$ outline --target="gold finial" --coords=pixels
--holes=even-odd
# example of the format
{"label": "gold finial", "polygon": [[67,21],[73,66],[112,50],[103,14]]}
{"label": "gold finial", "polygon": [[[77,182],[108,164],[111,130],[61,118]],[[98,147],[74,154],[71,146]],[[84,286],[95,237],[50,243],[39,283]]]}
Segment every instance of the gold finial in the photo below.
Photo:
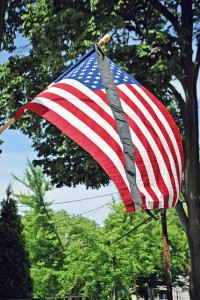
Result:
{"label": "gold finial", "polygon": [[101,47],[105,45],[104,44],[110,40],[111,36],[109,34],[105,34],[107,35],[104,35],[102,39],[98,40],[100,41],[98,42]]}

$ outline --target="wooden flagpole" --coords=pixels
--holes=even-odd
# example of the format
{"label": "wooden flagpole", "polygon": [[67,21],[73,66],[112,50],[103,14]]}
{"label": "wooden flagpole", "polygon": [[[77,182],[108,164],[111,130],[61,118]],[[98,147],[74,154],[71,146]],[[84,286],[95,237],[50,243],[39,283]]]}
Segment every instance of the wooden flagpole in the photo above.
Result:
{"label": "wooden flagpole", "polygon": [[1,129],[0,127],[0,134],[7,128],[12,124],[15,122],[15,118],[10,119]]}

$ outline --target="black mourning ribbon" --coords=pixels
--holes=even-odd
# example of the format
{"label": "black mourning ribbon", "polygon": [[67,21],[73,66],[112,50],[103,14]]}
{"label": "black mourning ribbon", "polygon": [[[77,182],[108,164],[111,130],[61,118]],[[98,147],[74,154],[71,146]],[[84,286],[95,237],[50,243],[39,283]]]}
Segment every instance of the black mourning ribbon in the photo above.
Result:
{"label": "black mourning ribbon", "polygon": [[117,90],[115,86],[113,77],[108,60],[106,56],[102,51],[100,46],[98,43],[94,43],[94,47],[97,55],[97,62],[107,97],[115,120],[117,125],[119,136],[123,146],[123,151],[125,160],[126,168],[126,173],[128,181],[130,185],[132,200],[135,205],[142,207],[142,201],[136,182],[136,178],[135,155],[135,151],[130,133],[130,129],[123,110],[119,96]]}

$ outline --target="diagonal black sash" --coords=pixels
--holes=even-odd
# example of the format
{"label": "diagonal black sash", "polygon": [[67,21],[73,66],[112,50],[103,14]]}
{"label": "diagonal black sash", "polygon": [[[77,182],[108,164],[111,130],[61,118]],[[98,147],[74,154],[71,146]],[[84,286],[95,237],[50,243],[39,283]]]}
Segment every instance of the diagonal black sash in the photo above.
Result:
{"label": "diagonal black sash", "polygon": [[119,136],[123,146],[123,151],[125,160],[126,168],[126,174],[130,186],[132,199],[133,203],[142,207],[142,201],[136,182],[135,154],[135,151],[131,137],[129,125],[128,124],[123,110],[119,96],[115,86],[113,77],[108,60],[106,56],[102,51],[98,43],[95,43],[94,46],[97,56],[97,62],[107,97],[115,120],[117,125]]}

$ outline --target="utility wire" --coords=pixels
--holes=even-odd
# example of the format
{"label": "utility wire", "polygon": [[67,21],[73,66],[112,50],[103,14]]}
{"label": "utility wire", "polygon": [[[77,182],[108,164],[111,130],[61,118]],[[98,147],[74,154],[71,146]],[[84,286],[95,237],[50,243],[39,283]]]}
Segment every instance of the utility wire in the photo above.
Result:
{"label": "utility wire", "polygon": [[[76,217],[81,216],[90,212],[99,210],[100,209],[109,204],[110,204],[111,200],[110,202],[108,202],[105,204],[101,206],[91,210],[85,212],[77,215],[74,216]],[[67,219],[65,218],[69,216],[66,216],[62,218],[57,221],[53,222],[56,223],[61,223],[59,222],[63,221]]]}
{"label": "utility wire", "polygon": [[65,202],[56,202],[50,205],[58,204],[62,204],[71,203],[75,202],[88,200],[91,199],[102,198],[103,197],[112,195],[117,193],[119,192],[113,192],[115,193],[111,193],[98,196],[85,198],[81,199],[73,200]]}
{"label": "utility wire", "polygon": [[78,215],[76,216],[81,216],[90,212],[92,212],[100,209],[104,207],[109,204],[111,203],[109,202],[107,202],[107,203],[101,206],[91,210],[85,212]]}
{"label": "utility wire", "polygon": [[[86,217],[89,218],[97,212],[93,212],[93,213]],[[106,204],[108,204],[112,201],[110,201]],[[115,197],[114,198],[113,196],[114,200],[116,200]]]}
{"label": "utility wire", "polygon": [[[88,200],[92,199],[101,198],[115,194],[118,194],[118,192],[114,192],[112,193],[107,194],[96,196],[90,197],[79,199],[69,201],[63,202],[57,202],[50,204],[50,206],[60,204],[65,204],[77,202]],[[24,203],[22,207],[22,205],[19,205],[17,206],[23,208],[24,206],[28,206],[25,204]]]}
{"label": "utility wire", "polygon": [[[114,243],[118,241],[130,233],[136,229],[150,220],[154,219],[153,218],[153,216],[151,216],[149,217],[136,226],[126,233],[113,241],[109,243],[109,245]],[[160,210],[159,210],[155,212],[154,216],[160,212]]]}

